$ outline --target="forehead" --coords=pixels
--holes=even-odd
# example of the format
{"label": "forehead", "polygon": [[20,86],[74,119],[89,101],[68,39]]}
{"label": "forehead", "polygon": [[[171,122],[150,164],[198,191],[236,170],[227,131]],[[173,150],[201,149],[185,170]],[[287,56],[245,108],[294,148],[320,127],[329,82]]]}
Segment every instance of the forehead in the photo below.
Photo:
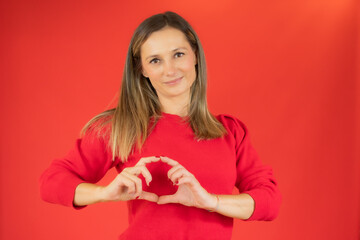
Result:
{"label": "forehead", "polygon": [[149,55],[165,53],[172,50],[181,47],[185,47],[189,49],[190,45],[184,33],[177,29],[170,27],[166,27],[158,31],[152,33],[148,38],[142,45],[140,50],[143,57],[145,57]]}

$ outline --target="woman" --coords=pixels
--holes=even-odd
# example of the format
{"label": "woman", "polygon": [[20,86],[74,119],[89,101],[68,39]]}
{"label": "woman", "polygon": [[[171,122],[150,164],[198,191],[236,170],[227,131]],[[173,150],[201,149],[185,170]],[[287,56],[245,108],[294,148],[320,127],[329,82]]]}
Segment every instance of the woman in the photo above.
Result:
{"label": "woman", "polygon": [[[208,112],[206,100],[206,67],[203,49],[196,34],[190,25],[180,16],[172,12],[152,16],[141,23],[134,33],[128,51],[119,101],[116,108],[98,115],[85,126],[82,138],[78,140],[75,148],[63,159],[55,160],[41,177],[41,192],[43,200],[79,208],[99,202],[114,201],[128,201],[130,226],[119,239],[231,239],[233,218],[248,220],[272,220],[277,216],[280,200],[280,195],[270,168],[263,166],[251,145],[246,128],[242,122],[232,116],[222,115],[215,117]],[[119,173],[111,183],[106,186],[95,185],[111,167],[116,167]],[[239,190],[240,194],[231,194],[235,185]]]}

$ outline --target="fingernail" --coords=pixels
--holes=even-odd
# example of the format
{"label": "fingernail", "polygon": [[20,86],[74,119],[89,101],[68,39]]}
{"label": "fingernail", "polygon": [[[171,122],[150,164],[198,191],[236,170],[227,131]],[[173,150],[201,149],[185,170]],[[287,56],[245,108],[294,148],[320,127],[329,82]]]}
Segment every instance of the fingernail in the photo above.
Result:
{"label": "fingernail", "polygon": [[139,196],[138,196],[134,199],[139,199]]}

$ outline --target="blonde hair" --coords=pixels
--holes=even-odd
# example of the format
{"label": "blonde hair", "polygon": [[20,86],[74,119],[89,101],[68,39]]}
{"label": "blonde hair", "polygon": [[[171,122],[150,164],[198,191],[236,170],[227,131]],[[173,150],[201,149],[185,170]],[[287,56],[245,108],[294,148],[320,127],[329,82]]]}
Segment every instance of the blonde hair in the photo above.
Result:
{"label": "blonde hair", "polygon": [[166,13],[153,15],[142,22],[135,31],[131,40],[128,50],[122,81],[121,92],[119,100],[116,108],[104,112],[96,116],[87,123],[82,131],[83,135],[94,123],[99,130],[111,122],[111,129],[109,143],[114,158],[118,157],[124,162],[135,149],[141,150],[142,146],[161,115],[161,106],[155,90],[148,79],[142,75],[142,71],[140,49],[142,45],[152,33],[160,30],[167,26],[175,28],[183,32],[185,35],[197,57],[196,72],[196,78],[191,88],[188,121],[195,135],[198,140],[222,137],[226,132],[224,126],[208,111],[206,95],[207,80],[206,63],[203,49],[196,33],[186,20],[174,12],[164,12]]}

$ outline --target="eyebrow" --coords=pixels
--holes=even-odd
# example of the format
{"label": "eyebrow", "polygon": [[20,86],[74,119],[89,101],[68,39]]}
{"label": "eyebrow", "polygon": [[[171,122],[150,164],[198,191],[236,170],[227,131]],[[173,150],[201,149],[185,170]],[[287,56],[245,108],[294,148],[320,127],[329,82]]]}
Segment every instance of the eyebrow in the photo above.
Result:
{"label": "eyebrow", "polygon": [[[185,47],[178,47],[180,48],[176,48],[171,51],[174,52],[175,52],[179,50],[187,50],[187,48]],[[147,57],[146,57],[145,61],[146,60],[150,58],[158,57],[160,55],[156,54],[155,55],[151,55]]]}

